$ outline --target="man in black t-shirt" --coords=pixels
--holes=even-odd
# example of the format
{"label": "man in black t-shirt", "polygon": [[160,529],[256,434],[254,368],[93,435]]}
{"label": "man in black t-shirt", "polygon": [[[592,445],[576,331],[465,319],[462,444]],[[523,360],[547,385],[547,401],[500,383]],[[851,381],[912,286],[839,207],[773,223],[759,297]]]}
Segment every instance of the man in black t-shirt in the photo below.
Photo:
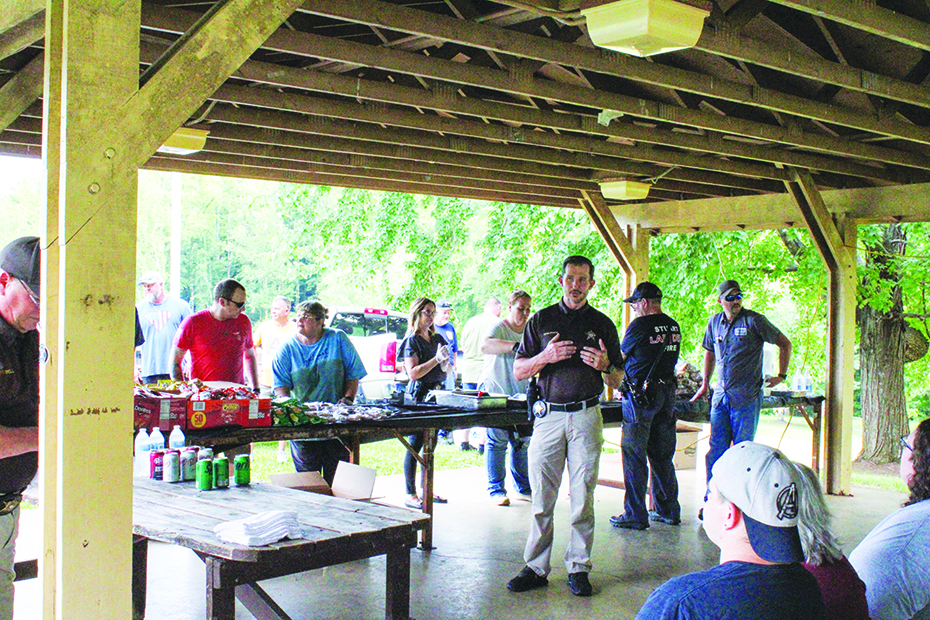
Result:
{"label": "man in black t-shirt", "polygon": [[533,506],[533,520],[524,553],[525,568],[507,584],[511,591],[520,592],[547,585],[553,538],[553,514],[563,472],[567,465],[570,483],[572,532],[565,560],[571,593],[578,596],[591,596],[592,589],[589,579],[594,528],[594,495],[603,436],[599,398],[605,384],[617,389],[622,378],[622,359],[616,327],[610,319],[587,304],[587,295],[594,284],[594,266],[585,256],[569,256],[564,262],[559,280],[564,294],[560,302],[542,309],[530,318],[514,361],[514,376],[519,381],[538,374],[542,400],[533,408],[536,418],[529,450],[529,472]]}
{"label": "man in black t-shirt", "polygon": [[39,341],[37,326],[39,321],[40,267],[40,246],[38,237],[23,237],[10,242],[0,253],[0,620],[12,618],[15,545],[21,494],[35,475],[38,467]]}
{"label": "man in black t-shirt", "polygon": [[[661,308],[662,292],[654,283],[642,282],[624,302],[630,303],[636,317],[627,328],[621,346],[625,364],[626,379],[622,402],[623,418],[621,448],[625,487],[624,513],[609,519],[616,528],[643,530],[649,528],[649,519],[672,525],[680,525],[680,506],[678,500],[678,486],[673,462],[676,440],[676,420],[672,409],[675,401],[675,366],[678,360],[681,338],[679,324],[663,313]],[[651,467],[655,510],[647,514],[646,503],[647,478]],[[647,403],[634,397],[635,391],[646,396]]]}

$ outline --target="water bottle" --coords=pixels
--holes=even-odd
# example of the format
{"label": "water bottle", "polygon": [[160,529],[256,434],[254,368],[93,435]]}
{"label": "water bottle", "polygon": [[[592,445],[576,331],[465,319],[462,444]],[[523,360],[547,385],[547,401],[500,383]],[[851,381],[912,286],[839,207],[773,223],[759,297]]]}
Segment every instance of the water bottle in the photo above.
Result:
{"label": "water bottle", "polygon": [[809,374],[805,373],[804,376],[804,390],[807,396],[813,394],[813,387],[812,378]]}
{"label": "water bottle", "polygon": [[163,435],[158,427],[153,427],[152,431],[150,435],[150,445],[152,450],[163,449],[165,448],[165,439]]}
{"label": "water bottle", "polygon": [[175,425],[168,438],[168,447],[171,449],[179,449],[184,447],[185,443],[185,436],[179,425]]}
{"label": "water bottle", "polygon": [[151,447],[151,440],[145,428],[141,428],[134,441],[134,476],[139,477],[148,477],[149,473],[149,459]]}

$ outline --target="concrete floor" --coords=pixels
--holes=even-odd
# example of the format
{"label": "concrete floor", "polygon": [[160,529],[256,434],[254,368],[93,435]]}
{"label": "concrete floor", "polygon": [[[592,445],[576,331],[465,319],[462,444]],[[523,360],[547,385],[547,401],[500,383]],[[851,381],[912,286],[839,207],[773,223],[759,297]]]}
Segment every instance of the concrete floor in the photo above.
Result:
{"label": "concrete floor", "polygon": [[[436,473],[437,491],[449,499],[449,504],[435,506],[434,550],[411,552],[411,617],[421,620],[633,618],[651,591],[672,576],[707,568],[717,563],[717,549],[705,536],[696,517],[703,495],[703,468],[679,471],[683,522],[678,528],[655,523],[644,533],[611,528],[607,517],[622,511],[623,490],[600,485],[595,493],[597,522],[591,579],[595,595],[589,598],[572,597],[565,583],[566,574],[562,558],[568,539],[567,490],[564,486],[556,509],[556,538],[549,587],[516,595],[506,590],[505,583],[523,567],[522,552],[531,512],[528,502],[514,500],[510,507],[493,506],[486,498],[484,470],[477,468]],[[384,585],[384,561],[382,557],[264,582],[263,587],[293,619],[336,620],[383,617]],[[151,620],[185,620],[205,618],[203,563],[191,552],[173,545],[150,544],[147,618]],[[900,506],[905,498],[900,494],[856,487],[853,497],[828,497],[836,531],[847,553],[885,516]],[[37,618],[38,582],[17,583],[16,619]],[[378,479],[375,494],[388,503],[401,505],[403,484],[400,475]],[[253,617],[237,602],[237,618]],[[604,463],[602,476],[612,470],[611,463]],[[802,458],[807,446],[801,446],[799,457],[786,450],[794,458]]]}

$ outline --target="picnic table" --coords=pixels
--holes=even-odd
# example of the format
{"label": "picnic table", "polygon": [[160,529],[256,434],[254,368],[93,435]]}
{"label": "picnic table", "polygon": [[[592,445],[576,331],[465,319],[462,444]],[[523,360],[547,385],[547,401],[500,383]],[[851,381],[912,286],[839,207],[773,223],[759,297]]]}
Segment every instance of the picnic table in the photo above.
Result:
{"label": "picnic table", "polygon": [[[204,561],[206,569],[206,615],[209,620],[234,620],[237,597],[258,620],[288,620],[288,616],[259,585],[259,581],[381,555],[386,555],[385,619],[404,620],[409,619],[410,549],[416,545],[417,531],[429,525],[430,517],[420,512],[349,500],[259,483],[250,486],[199,492],[194,483],[171,483],[135,478],[133,499],[133,618],[144,618],[146,594],[147,544],[149,540],[180,545],[191,549]],[[296,511],[304,538],[280,541],[263,547],[252,547],[223,541],[212,531],[219,523],[251,516],[270,509]]]}

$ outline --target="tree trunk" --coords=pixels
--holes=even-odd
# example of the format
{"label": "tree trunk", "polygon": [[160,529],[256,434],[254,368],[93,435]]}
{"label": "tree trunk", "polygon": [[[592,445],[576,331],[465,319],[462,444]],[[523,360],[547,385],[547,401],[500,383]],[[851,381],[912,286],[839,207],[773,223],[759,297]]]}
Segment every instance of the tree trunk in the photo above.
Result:
{"label": "tree trunk", "polygon": [[[863,429],[862,450],[856,459],[877,463],[896,462],[900,456],[899,438],[908,433],[908,422],[904,394],[904,355],[906,322],[902,316],[903,304],[900,287],[895,284],[890,288],[891,306],[886,313],[865,304],[859,306],[857,316],[860,332],[860,395]],[[905,233],[899,225],[891,225],[886,228],[883,243],[870,248],[866,259],[876,268],[881,280],[897,283],[899,277],[894,266],[894,255],[903,255],[906,242]]]}

